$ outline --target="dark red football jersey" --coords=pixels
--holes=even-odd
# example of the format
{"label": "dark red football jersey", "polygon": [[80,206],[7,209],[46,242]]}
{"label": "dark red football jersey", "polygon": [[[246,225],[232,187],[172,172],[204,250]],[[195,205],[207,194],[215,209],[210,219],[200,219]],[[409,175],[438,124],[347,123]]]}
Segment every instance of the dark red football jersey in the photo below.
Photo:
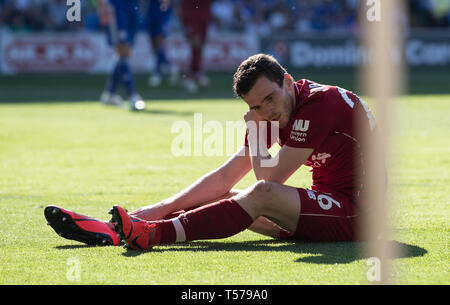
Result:
{"label": "dark red football jersey", "polygon": [[[339,192],[355,198],[361,189],[361,183],[356,180],[364,174],[364,146],[360,138],[363,129],[367,130],[367,134],[374,134],[376,128],[374,119],[369,109],[359,97],[347,90],[335,86],[323,85],[304,79],[295,83],[295,107],[294,114],[286,128],[279,129],[279,135],[278,142],[280,146],[288,146],[298,148],[312,148],[313,152],[304,164],[311,167],[313,180],[311,189],[319,191],[332,193]],[[357,122],[363,123],[357,126]]]}
{"label": "dark red football jersey", "polygon": [[210,10],[211,6],[211,0],[182,0],[181,3],[182,21],[184,26],[185,34],[189,37],[199,35],[204,38],[207,34],[207,30],[209,22],[210,22],[211,14]]}
{"label": "dark red football jersey", "polygon": [[[182,0],[181,3],[181,8],[183,12],[183,14],[186,14],[190,16],[201,16],[208,17],[209,19],[210,13],[210,9],[212,1],[210,0]],[[199,21],[201,20],[196,20]]]}

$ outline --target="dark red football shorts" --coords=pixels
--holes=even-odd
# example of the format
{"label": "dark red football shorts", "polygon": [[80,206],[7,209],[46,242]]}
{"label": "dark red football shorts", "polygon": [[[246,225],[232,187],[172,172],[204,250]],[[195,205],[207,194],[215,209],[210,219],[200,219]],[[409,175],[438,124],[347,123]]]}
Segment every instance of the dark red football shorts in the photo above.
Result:
{"label": "dark red football shorts", "polygon": [[209,12],[204,13],[200,12],[197,13],[193,12],[185,12],[184,15],[185,15],[182,21],[184,26],[185,33],[187,37],[191,38],[198,35],[203,38],[205,38],[207,34],[207,31],[209,23]]}
{"label": "dark red football shorts", "polygon": [[301,188],[297,188],[301,202],[301,208],[300,215],[296,230],[294,234],[291,238],[301,240],[323,242],[334,242],[355,241],[357,236],[356,232],[356,228],[358,220],[353,200],[344,195],[328,193]]}

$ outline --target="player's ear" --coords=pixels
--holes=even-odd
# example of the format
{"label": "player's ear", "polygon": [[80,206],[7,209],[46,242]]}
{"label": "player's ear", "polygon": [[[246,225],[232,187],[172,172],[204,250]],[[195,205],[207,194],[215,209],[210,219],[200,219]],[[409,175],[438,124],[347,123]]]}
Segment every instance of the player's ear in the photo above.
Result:
{"label": "player's ear", "polygon": [[294,82],[293,78],[292,77],[289,73],[284,73],[284,86],[288,89],[292,89]]}

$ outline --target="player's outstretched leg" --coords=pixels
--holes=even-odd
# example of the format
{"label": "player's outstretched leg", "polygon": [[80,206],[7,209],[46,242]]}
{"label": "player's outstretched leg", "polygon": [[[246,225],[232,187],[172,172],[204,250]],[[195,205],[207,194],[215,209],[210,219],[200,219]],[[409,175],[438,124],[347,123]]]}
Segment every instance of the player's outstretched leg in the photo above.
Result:
{"label": "player's outstretched leg", "polygon": [[171,219],[154,221],[147,222],[129,215],[124,209],[119,206],[114,206],[111,212],[113,216],[111,221],[116,225],[116,230],[124,241],[130,248],[140,250],[145,250],[150,248],[155,245],[196,240],[213,239],[218,239],[232,236],[246,229],[252,224],[254,220],[237,202],[232,199],[225,199],[217,202],[196,208]]}
{"label": "player's outstretched leg", "polygon": [[[181,214],[174,218],[155,221],[144,221],[131,216],[122,208],[115,205],[111,211],[113,215],[112,220],[125,243],[132,249],[146,250],[156,245],[187,241],[226,238],[234,235],[248,228],[262,215],[274,220],[281,227],[292,232],[296,229],[300,211],[300,201],[297,189],[279,184],[261,180],[256,183],[238,195],[196,208]],[[280,232],[271,235],[278,236]]]}
{"label": "player's outstretched leg", "polygon": [[90,245],[100,245],[104,246],[109,245],[120,245],[120,240],[111,223],[103,221],[82,215],[73,212],[51,204],[44,209],[44,214],[47,220],[47,224],[53,228],[58,235],[70,240],[75,240]]}

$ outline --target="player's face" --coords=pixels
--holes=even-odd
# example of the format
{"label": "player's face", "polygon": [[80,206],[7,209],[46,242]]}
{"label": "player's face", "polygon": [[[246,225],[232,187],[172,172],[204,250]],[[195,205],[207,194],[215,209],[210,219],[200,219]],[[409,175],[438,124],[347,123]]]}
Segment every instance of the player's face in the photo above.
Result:
{"label": "player's face", "polygon": [[280,129],[286,127],[291,119],[294,107],[294,89],[292,77],[286,73],[283,86],[281,87],[276,83],[268,79],[264,76],[258,78],[251,90],[247,94],[243,96],[244,101],[249,105],[250,110],[254,110],[262,119],[269,121],[278,121]]}

